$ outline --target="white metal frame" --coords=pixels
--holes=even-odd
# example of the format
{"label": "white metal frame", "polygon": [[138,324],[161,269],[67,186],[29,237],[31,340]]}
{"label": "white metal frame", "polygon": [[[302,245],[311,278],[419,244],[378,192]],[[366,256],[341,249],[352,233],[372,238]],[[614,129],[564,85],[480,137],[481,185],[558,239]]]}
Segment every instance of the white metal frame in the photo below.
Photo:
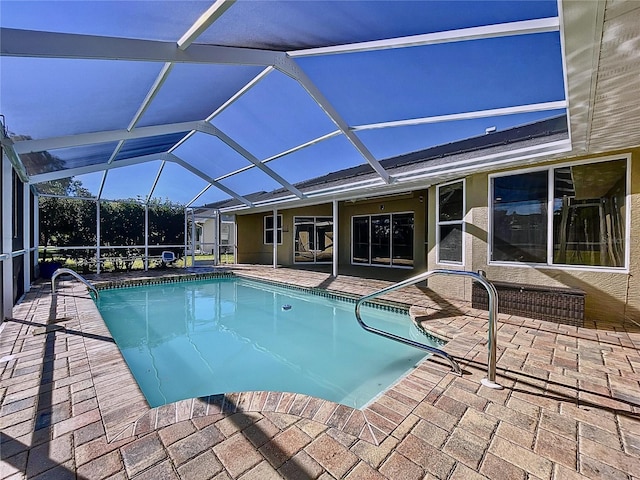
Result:
{"label": "white metal frame", "polygon": [[[102,269],[102,262],[97,260],[102,259],[102,251],[106,249],[111,250],[117,250],[135,248],[144,250],[143,260],[145,272],[149,269],[149,249],[170,248],[182,248],[182,245],[169,244],[163,245],[150,245],[148,240],[149,236],[149,202],[139,202],[144,206],[143,235],[145,240],[144,244],[136,245],[114,245],[104,246],[101,241],[101,206],[102,202],[111,202],[118,203],[118,200],[99,200],[95,198],[66,197],[58,195],[44,195],[34,196],[35,205],[34,212],[34,219],[39,219],[39,197],[67,198],[71,200],[78,200],[92,202],[96,203],[96,245],[50,246],[47,248],[55,248],[59,250],[95,250],[96,254],[96,270],[99,275]],[[38,237],[38,228],[36,224],[35,229],[36,240],[35,246],[30,249],[35,252],[39,252]],[[36,259],[33,261],[37,262],[38,255],[35,255]]]}
{"label": "white metal frame", "polygon": [[[175,162],[242,203],[241,209],[254,207],[252,203],[220,183],[220,178],[212,179],[173,154],[173,150],[196,132],[204,132],[218,137],[252,164],[249,168],[259,168],[299,199],[305,198],[305,194],[264,164],[338,135],[344,136],[376,172],[379,188],[396,182],[381,165],[355,133],[359,130],[384,128],[477,118],[489,118],[499,115],[568,108],[568,101],[557,101],[422,118],[407,119],[357,126],[349,125],[296,62],[297,58],[319,55],[340,54],[412,47],[516,35],[528,35],[561,30],[560,17],[538,19],[468,28],[382,40],[287,52],[197,44],[197,38],[233,5],[234,0],[216,0],[176,43],[168,42],[2,28],[3,46],[2,55],[50,58],[72,58],[164,62],[163,67],[141,103],[126,130],[92,133],[63,137],[15,142],[16,153],[20,153],[115,141],[119,142],[105,164],[84,167],[32,176],[33,183],[125,166],[156,160]],[[213,126],[209,122],[272,72],[278,70],[297,81],[337,127],[335,131],[262,160],[255,157],[244,147]],[[265,66],[264,70],[208,117],[200,121],[141,127],[136,125],[159,93],[177,62],[186,63]],[[126,140],[178,132],[189,131],[186,136],[166,152],[118,161],[114,161]],[[272,203],[291,202],[289,197],[273,201]],[[337,191],[348,192],[352,186],[345,185]]]}
{"label": "white metal frame", "polygon": [[[202,213],[196,214],[196,207],[190,207],[185,210],[185,233],[187,228],[187,224],[189,216],[191,217],[191,244],[189,245],[188,240],[185,246],[185,256],[191,256],[193,264],[195,264],[195,258],[196,244],[205,245],[211,245],[214,258],[214,265],[220,265],[221,247],[231,247],[233,251],[234,262],[237,261],[237,232],[235,219],[234,221],[223,220],[223,214],[217,209],[208,209],[205,207],[198,207],[212,214]],[[195,228],[197,220],[212,220],[214,223],[213,242],[196,241],[197,236]],[[228,224],[232,225],[233,231],[232,235],[233,239],[233,243],[228,245],[222,245],[221,240],[221,229],[222,224]],[[185,239],[190,238],[185,234]]]}
{"label": "white metal frame", "polygon": [[0,167],[2,170],[0,189],[1,202],[0,209],[0,215],[2,222],[2,237],[0,240],[0,262],[2,262],[2,299],[0,303],[2,306],[2,312],[0,312],[0,320],[12,317],[13,307],[13,274],[12,243],[11,221],[13,208],[12,189],[12,165],[3,153],[0,157]]}

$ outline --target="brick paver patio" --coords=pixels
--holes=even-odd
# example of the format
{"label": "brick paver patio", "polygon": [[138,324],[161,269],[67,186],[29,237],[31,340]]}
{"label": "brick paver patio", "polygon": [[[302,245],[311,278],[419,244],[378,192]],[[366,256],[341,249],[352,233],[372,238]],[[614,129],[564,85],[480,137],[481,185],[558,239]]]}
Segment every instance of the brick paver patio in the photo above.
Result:
{"label": "brick paver patio", "polygon": [[[487,314],[459,302],[450,302],[411,286],[388,295],[384,298],[412,305],[411,315],[429,331],[450,341],[444,349],[459,359],[465,375],[452,376],[445,361],[426,361],[362,411],[296,393],[244,392],[185,400],[150,410],[83,285],[66,279],[52,297],[49,282],[35,285],[0,329],[0,479],[258,479],[476,479],[572,479],[577,478],[640,479],[640,328],[633,323],[621,326],[592,321],[580,328],[500,314],[498,326],[498,381],[506,388],[494,391],[479,383],[486,374]],[[357,295],[369,293],[389,284],[385,282],[298,270],[248,266],[230,267],[236,274]],[[132,274],[94,276],[93,281],[120,281]],[[180,269],[145,274],[183,274]]]}

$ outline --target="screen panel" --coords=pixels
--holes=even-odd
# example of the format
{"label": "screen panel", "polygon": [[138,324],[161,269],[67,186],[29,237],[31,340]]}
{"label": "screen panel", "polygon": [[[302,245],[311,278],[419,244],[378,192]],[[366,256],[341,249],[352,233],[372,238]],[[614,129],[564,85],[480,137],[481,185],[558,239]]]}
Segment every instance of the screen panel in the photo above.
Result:
{"label": "screen panel", "polygon": [[210,115],[261,71],[262,67],[193,64],[174,64],[173,68],[152,102],[140,120],[137,126],[143,126],[201,120],[205,120]]}
{"label": "screen panel", "polygon": [[8,126],[11,133],[37,139],[84,133],[123,129],[127,128],[162,67],[158,62],[133,62],[129,61],[45,58],[20,58],[0,56],[0,68],[2,72],[0,79],[0,109],[8,120]]}
{"label": "screen panel", "polygon": [[174,0],[148,1],[92,1],[88,2],[35,0],[21,1],[3,0],[0,6],[3,27],[49,31],[55,32],[173,41],[178,40],[208,7],[207,2]]}
{"label": "screen panel", "polygon": [[408,48],[388,49],[362,52],[345,55],[328,55],[296,59],[304,70],[351,126],[398,120],[402,120],[560,100],[564,100],[564,84],[560,38],[557,32],[493,38],[463,42],[446,43]]}
{"label": "screen panel", "polygon": [[304,143],[315,139],[336,130],[336,126],[300,85],[294,80],[278,72],[272,72],[216,117],[211,122],[261,160],[283,152]]}
{"label": "screen panel", "polygon": [[166,162],[163,168],[155,188],[152,194],[152,198],[160,200],[169,199],[174,202],[185,204],[192,200],[207,184],[206,181],[180,166],[171,162]]}
{"label": "screen panel", "polygon": [[496,116],[473,119],[450,121],[409,126],[383,128],[357,131],[357,135],[377,159],[384,159],[457,141],[485,135],[487,130],[495,127],[496,131],[504,130],[533,122],[566,114],[566,110],[560,109],[546,111]]}
{"label": "screen panel", "polygon": [[101,197],[103,199],[115,200],[122,199],[134,199],[145,202],[146,200],[158,171],[162,162],[160,161],[155,161],[118,168],[112,168],[107,173],[105,182]]}
{"label": "screen panel", "polygon": [[323,1],[303,2],[281,1],[257,2],[237,2],[210,28],[200,37],[199,41],[219,45],[237,45],[253,48],[265,48],[285,51],[297,49],[375,40],[455,29],[553,16],[557,15],[556,1],[516,2],[472,1],[461,1],[431,0],[426,2],[388,1]]}
{"label": "screen panel", "polygon": [[249,161],[218,138],[214,136],[199,132],[193,135],[186,141],[173,151],[174,154],[194,167],[214,179],[233,172],[244,167],[251,165]]}

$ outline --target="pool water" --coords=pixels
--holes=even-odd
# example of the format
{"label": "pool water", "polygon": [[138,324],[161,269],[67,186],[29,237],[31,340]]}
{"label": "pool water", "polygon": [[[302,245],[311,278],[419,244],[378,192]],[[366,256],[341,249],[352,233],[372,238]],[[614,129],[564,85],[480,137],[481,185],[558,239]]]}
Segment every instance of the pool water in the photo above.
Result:
{"label": "pool water", "polygon": [[[426,352],[367,332],[358,325],[354,313],[354,303],[245,279],[226,278],[154,285],[101,291],[98,307],[111,333],[148,402],[153,407],[183,399],[222,393],[249,391],[282,391],[307,394],[358,408],[366,404],[391,385],[424,358]],[[361,314],[365,322],[399,335],[415,337],[416,331],[408,315],[364,306]],[[434,345],[427,337],[421,337],[420,342]]]}

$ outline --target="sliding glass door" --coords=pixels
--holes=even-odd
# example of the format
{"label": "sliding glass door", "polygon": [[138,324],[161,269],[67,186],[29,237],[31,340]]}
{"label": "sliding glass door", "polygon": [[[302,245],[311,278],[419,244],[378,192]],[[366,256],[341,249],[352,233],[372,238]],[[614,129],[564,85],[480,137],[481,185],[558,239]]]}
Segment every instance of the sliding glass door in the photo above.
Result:
{"label": "sliding glass door", "polygon": [[333,258],[333,219],[330,217],[294,217],[294,263],[331,263]]}

